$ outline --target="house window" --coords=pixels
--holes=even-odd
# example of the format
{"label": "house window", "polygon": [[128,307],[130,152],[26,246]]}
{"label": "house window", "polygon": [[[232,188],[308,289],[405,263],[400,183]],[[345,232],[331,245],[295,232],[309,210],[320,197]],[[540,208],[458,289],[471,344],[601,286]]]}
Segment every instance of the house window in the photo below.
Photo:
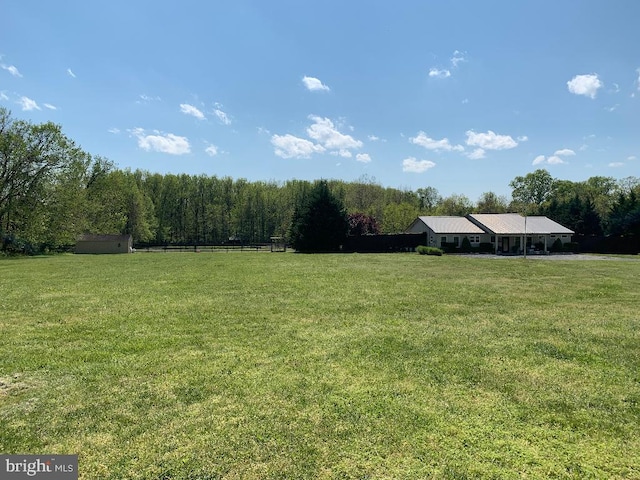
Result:
{"label": "house window", "polygon": [[479,243],[480,241],[480,237],[478,236],[473,236],[473,235],[469,237],[470,242],[473,243]]}
{"label": "house window", "polygon": [[458,246],[459,244],[459,237],[453,237],[453,242],[455,246]]}
{"label": "house window", "polygon": [[493,243],[495,243],[496,239],[496,238],[493,234],[490,238],[490,242]]}
{"label": "house window", "polygon": [[447,238],[448,237],[444,236],[442,237],[441,238],[441,244],[443,244],[447,242]]}

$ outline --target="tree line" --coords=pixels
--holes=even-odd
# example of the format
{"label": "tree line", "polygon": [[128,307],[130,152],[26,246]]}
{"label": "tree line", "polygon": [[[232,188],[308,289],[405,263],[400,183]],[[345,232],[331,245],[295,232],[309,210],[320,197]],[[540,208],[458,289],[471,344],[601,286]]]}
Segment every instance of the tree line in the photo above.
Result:
{"label": "tree line", "polygon": [[[212,175],[163,174],[137,170],[120,169],[108,159],[85,152],[63,133],[60,126],[52,123],[36,124],[13,118],[8,110],[0,107],[0,235],[3,251],[38,252],[59,249],[73,244],[82,233],[131,234],[136,244],[175,245],[179,244],[200,245],[239,241],[247,243],[265,243],[273,236],[290,236],[295,215],[318,182],[299,180],[254,182]],[[633,177],[617,180],[610,177],[593,177],[581,183],[555,179],[545,170],[537,170],[511,181],[512,200],[487,191],[475,203],[461,193],[444,197],[432,186],[412,190],[383,187],[373,178],[365,176],[356,181],[325,180],[327,189],[341,204],[347,214],[352,233],[401,233],[419,215],[464,215],[468,213],[501,213],[513,211],[534,215],[546,215],[581,234],[638,235],[640,222],[640,179]]]}

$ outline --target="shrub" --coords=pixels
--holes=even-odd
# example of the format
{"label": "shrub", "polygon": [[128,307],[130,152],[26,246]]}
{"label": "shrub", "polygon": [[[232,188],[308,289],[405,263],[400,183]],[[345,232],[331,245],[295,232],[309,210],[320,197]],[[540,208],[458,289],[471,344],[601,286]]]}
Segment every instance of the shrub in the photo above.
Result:
{"label": "shrub", "polygon": [[442,256],[444,252],[440,249],[435,247],[430,247],[422,245],[421,245],[416,248],[416,251],[421,255],[429,255]]}
{"label": "shrub", "polygon": [[563,251],[568,252],[577,253],[580,251],[580,247],[579,243],[575,242],[568,242],[563,245]]}
{"label": "shrub", "polygon": [[558,238],[557,238],[552,245],[550,249],[551,252],[562,252],[563,250],[563,246],[562,241]]}
{"label": "shrub", "polygon": [[441,245],[442,250],[446,253],[453,253],[457,250],[457,246],[455,243],[451,242],[442,242]]}
{"label": "shrub", "polygon": [[460,249],[462,253],[467,253],[471,252],[472,249],[471,244],[468,238],[468,237],[465,236],[462,241]]}
{"label": "shrub", "polygon": [[494,245],[491,243],[486,242],[482,242],[479,246],[478,251],[482,253],[493,253],[494,251]]}

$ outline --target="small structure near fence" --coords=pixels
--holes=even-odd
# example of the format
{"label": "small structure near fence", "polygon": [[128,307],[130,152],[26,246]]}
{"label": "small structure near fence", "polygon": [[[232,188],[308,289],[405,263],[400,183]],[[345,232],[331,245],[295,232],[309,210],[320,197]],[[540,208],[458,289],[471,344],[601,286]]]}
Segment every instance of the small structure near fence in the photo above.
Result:
{"label": "small structure near fence", "polygon": [[271,252],[286,252],[287,247],[286,246],[286,241],[284,237],[280,236],[272,236],[271,238],[270,236],[271,244]]}
{"label": "small structure near fence", "polygon": [[105,254],[128,253],[132,252],[132,235],[100,235],[86,234],[80,236],[77,240],[75,250],[75,254]]}

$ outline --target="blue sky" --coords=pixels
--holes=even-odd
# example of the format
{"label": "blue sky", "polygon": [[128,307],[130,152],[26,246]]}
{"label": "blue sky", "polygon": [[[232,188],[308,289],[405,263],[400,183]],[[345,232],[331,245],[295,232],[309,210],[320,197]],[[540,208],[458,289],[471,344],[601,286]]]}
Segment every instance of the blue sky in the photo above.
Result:
{"label": "blue sky", "polygon": [[579,181],[598,175],[620,178],[640,174],[640,2],[635,0],[497,1],[246,1],[66,1],[5,0],[1,6],[0,53],[0,103],[15,116],[37,123],[52,121],[61,125],[65,133],[90,153],[110,158],[119,167],[166,173],[204,174],[256,180],[319,179],[357,180],[365,176],[387,187],[415,189],[432,185],[443,195],[464,194],[475,202],[483,191],[491,191],[510,197],[509,182],[516,176],[544,167],[556,178]]}

